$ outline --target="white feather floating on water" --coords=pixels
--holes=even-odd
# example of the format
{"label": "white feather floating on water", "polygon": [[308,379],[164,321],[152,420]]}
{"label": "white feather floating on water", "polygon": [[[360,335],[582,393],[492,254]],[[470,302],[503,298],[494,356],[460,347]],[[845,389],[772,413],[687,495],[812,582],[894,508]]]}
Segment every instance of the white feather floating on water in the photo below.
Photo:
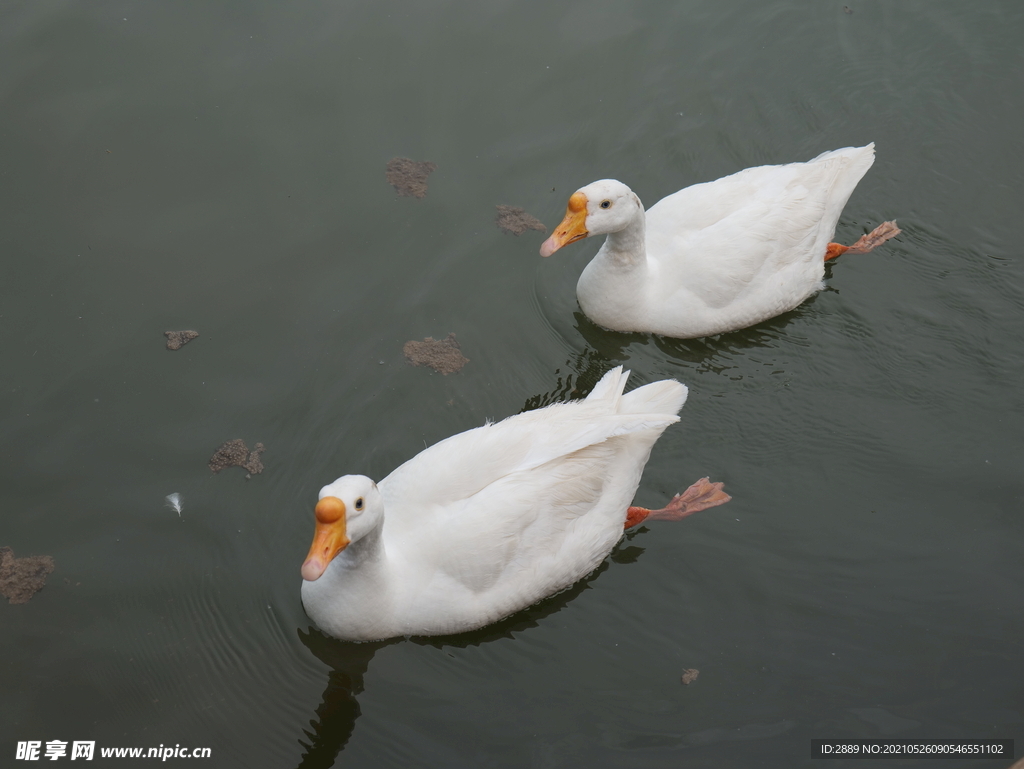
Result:
{"label": "white feather floating on water", "polygon": [[175,492],[166,496],[165,498],[167,506],[179,514],[180,518],[182,511],[182,499],[180,493]]}

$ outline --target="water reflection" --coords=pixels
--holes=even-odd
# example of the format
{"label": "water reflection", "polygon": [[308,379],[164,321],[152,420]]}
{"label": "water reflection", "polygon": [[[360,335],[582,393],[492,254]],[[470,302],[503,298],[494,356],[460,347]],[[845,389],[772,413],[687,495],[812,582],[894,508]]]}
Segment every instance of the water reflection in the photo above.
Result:
{"label": "water reflection", "polygon": [[566,360],[566,364],[571,370],[563,375],[561,369],[556,369],[554,375],[556,380],[554,388],[546,392],[535,395],[527,399],[520,413],[544,407],[554,403],[585,398],[604,374],[612,367],[622,362],[624,358],[613,359],[591,348],[586,348]]}
{"label": "water reflection", "polygon": [[578,309],[574,314],[575,328],[586,343],[584,349],[572,355],[565,363],[569,370],[565,374],[560,367],[554,371],[555,384],[552,389],[532,396],[526,400],[521,412],[542,408],[553,403],[583,398],[588,395],[601,377],[613,366],[627,364],[636,355],[628,350],[632,345],[643,346],[653,344],[661,355],[689,364],[699,372],[720,374],[735,368],[735,356],[745,351],[775,347],[782,336],[800,343],[787,328],[803,315],[814,300],[813,296],[799,308],[749,328],[712,337],[693,339],[679,339],[644,333],[625,333],[608,330],[593,323]]}
{"label": "water reflection", "polygon": [[304,749],[298,769],[313,769],[333,766],[337,756],[350,739],[360,712],[357,696],[363,691],[363,678],[374,655],[379,649],[402,640],[398,639],[365,643],[348,642],[330,638],[311,626],[308,632],[297,631],[301,642],[319,659],[331,668],[321,704],[316,710],[316,719],[310,721],[311,730],[302,730],[309,742],[298,740]]}
{"label": "water reflection", "polygon": [[691,339],[681,339],[646,333],[624,333],[607,330],[593,323],[580,310],[574,313],[575,327],[593,353],[617,364],[630,358],[627,348],[633,344],[644,345],[651,343],[662,353],[676,360],[692,364],[700,371],[715,371],[716,360],[724,354],[773,345],[791,324],[808,312],[813,301],[814,296],[798,308],[748,328],[711,337]]}

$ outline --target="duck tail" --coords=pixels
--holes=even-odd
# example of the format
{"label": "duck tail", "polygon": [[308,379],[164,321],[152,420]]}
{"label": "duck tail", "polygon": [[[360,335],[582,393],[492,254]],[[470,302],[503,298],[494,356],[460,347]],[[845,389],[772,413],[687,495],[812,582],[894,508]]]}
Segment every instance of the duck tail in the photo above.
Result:
{"label": "duck tail", "polygon": [[620,401],[618,409],[619,413],[676,415],[680,411],[686,400],[688,393],[686,386],[674,380],[662,380],[645,385],[624,395]]}
{"label": "duck tail", "polygon": [[619,400],[629,376],[630,371],[624,371],[622,366],[617,366],[609,371],[601,378],[585,400],[591,401],[608,400],[614,402]]}
{"label": "duck tail", "polygon": [[601,379],[586,398],[587,401],[595,401],[606,400],[613,404],[613,410],[620,414],[652,414],[676,416],[685,402],[688,392],[686,386],[674,380],[664,380],[651,383],[638,388],[624,395],[622,394],[630,373],[619,366],[608,371]]}

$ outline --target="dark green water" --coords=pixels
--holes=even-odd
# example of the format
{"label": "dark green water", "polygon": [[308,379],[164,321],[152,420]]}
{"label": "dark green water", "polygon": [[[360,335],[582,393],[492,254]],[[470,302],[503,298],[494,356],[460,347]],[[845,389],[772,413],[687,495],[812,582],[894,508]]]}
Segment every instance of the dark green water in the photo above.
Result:
{"label": "dark green water", "polygon": [[[0,542],[18,556],[51,554],[57,568],[29,604],[0,604],[0,764],[10,765],[18,740],[94,740],[99,746],[205,745],[223,767],[412,767],[809,767],[812,738],[1013,738],[1024,755],[1024,284],[1021,145],[1024,12],[1017,2],[704,2],[176,3],[133,2],[8,2],[0,6]],[[631,368],[634,385],[674,376],[692,390],[681,420],[657,443],[636,500],[653,507],[703,474],[726,482],[734,502],[675,525],[652,526],[622,544],[603,570],[580,586],[494,628],[443,642],[349,646],[311,635],[298,592],[318,488],[348,471],[380,478],[427,443],[590,386],[609,366]],[[494,226],[495,204],[519,205],[552,227],[572,190],[599,177],[621,178],[649,205],[681,187],[763,163],[789,162],[874,140],[878,159],[847,205],[836,238],[848,243],[883,219],[897,218],[904,235],[872,255],[843,257],[830,271],[829,288],[790,314],[748,330],[698,342],[606,333],[579,316],[574,282],[599,243],[589,240],[542,261],[539,234],[505,235]],[[470,363],[449,377],[404,362],[403,342],[455,332]],[[266,444],[262,475],[206,469],[213,450],[232,437]],[[437,163],[424,199],[397,197],[383,170],[395,155]],[[189,328],[202,336],[177,352],[164,350],[164,330]],[[1005,767],[1007,761],[949,760],[942,767]],[[181,517],[163,504],[172,491],[184,498]],[[685,668],[701,670],[694,684],[679,683]]]}

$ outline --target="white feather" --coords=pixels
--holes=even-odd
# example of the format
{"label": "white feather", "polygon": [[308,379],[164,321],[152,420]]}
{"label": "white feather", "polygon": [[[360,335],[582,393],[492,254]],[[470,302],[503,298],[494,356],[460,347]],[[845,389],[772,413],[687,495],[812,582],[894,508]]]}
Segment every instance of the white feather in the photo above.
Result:
{"label": "white feather", "polygon": [[175,492],[166,496],[165,499],[168,507],[178,513],[180,518],[183,509],[182,502],[182,498],[180,493]]}

